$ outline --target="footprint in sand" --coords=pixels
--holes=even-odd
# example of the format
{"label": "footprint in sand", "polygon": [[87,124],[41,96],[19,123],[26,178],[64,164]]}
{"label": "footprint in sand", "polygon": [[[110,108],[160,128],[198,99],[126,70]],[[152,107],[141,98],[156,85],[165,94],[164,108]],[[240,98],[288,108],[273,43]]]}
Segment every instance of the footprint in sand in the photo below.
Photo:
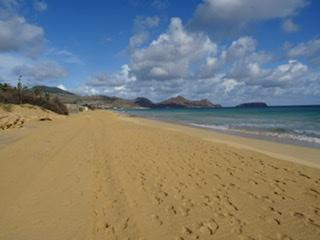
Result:
{"label": "footprint in sand", "polygon": [[211,236],[215,234],[219,228],[219,226],[217,222],[214,219],[210,219],[210,220],[202,222],[199,225],[199,230],[201,234],[207,236]]}
{"label": "footprint in sand", "polygon": [[309,179],[313,179],[311,177],[305,174],[300,171],[298,171],[298,175],[305,178]]}
{"label": "footprint in sand", "polygon": [[260,218],[266,222],[269,223],[275,223],[277,225],[281,225],[281,224],[280,220],[274,217],[270,216],[261,216]]}
{"label": "footprint in sand", "polygon": [[157,224],[161,226],[162,224],[163,226],[163,221],[161,219],[158,215],[152,215],[152,220],[156,222]]}
{"label": "footprint in sand", "polygon": [[172,205],[170,206],[168,206],[166,210],[168,211],[166,212],[168,212],[172,215],[177,215],[177,212],[176,208]]}
{"label": "footprint in sand", "polygon": [[277,235],[276,235],[278,240],[294,240],[292,238],[285,234],[277,233]]}
{"label": "footprint in sand", "polygon": [[176,239],[180,240],[191,239],[200,239],[204,238],[211,237],[216,234],[217,230],[218,232],[219,227],[218,223],[213,219],[209,219],[209,220],[200,221],[200,222],[188,226],[184,226],[181,231],[181,235],[176,238]]}

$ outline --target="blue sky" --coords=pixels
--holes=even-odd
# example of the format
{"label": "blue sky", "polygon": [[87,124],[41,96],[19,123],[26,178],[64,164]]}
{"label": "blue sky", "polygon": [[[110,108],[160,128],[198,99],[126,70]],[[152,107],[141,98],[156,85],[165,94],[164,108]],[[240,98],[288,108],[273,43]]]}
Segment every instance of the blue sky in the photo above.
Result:
{"label": "blue sky", "polygon": [[140,96],[148,97],[155,101],[178,95],[194,99],[207,98],[214,102],[229,105],[250,101],[265,101],[271,104],[320,104],[320,27],[320,2],[315,0],[271,0],[264,2],[252,0],[192,0],[186,1],[152,0],[82,1],[32,0],[0,0],[0,81],[15,84],[18,75],[22,74],[24,83],[31,86],[41,84],[59,87],[82,94],[103,94],[133,99]]}

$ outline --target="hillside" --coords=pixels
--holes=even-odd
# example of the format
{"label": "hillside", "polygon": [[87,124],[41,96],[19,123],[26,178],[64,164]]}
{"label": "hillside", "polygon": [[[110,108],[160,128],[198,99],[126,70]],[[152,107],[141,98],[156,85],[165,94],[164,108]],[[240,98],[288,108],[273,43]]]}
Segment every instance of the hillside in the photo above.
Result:
{"label": "hillside", "polygon": [[89,106],[93,108],[136,108],[141,107],[133,102],[135,101],[133,101],[124,99],[116,97],[111,97],[102,95],[84,96],[78,95],[74,93],[67,91],[61,89],[56,87],[40,86],[35,86],[31,89],[33,90],[38,89],[41,91],[49,94],[51,98],[57,97],[65,104],[72,104],[85,105]]}
{"label": "hillside", "polygon": [[[50,110],[59,114],[68,115],[68,110],[57,95],[51,95],[48,93],[36,88],[28,88],[24,86],[19,82],[16,87],[10,85],[5,83],[0,83],[0,103],[7,105],[14,104],[18,104],[20,105],[25,104],[29,104],[34,106],[38,106],[44,109]],[[61,96],[66,96],[66,93],[57,93],[63,95]]]}
{"label": "hillside", "polygon": [[47,92],[53,94],[70,95],[76,96],[77,95],[73,93],[59,88],[57,87],[51,87],[42,85],[38,85],[31,88],[31,90],[33,90],[38,89],[43,92]]}
{"label": "hillside", "polygon": [[181,96],[176,96],[178,97],[171,98],[167,100],[161,102],[157,104],[156,108],[216,108],[221,107],[220,105],[211,103],[209,100],[205,99],[195,101],[189,100]]}
{"label": "hillside", "polygon": [[95,108],[137,108],[140,106],[138,105],[137,105],[132,101],[116,97],[112,97],[100,95],[97,95],[93,96],[83,96],[79,98],[78,104],[91,106]]}
{"label": "hillside", "polygon": [[103,95],[83,96],[78,95],[74,93],[60,89],[56,87],[36,86],[32,89],[39,89],[44,92],[48,93],[52,97],[58,97],[63,103],[68,104],[75,104],[84,105],[88,106],[92,108],[101,108],[105,109],[112,108],[216,108],[221,106],[213,103],[206,99],[198,100],[195,101],[189,100],[181,96],[174,97],[158,103],[153,103],[150,99],[143,97],[139,97],[133,100],[130,100],[117,97],[111,97]]}
{"label": "hillside", "polygon": [[135,99],[134,102],[136,104],[140,106],[140,107],[151,108],[155,107],[156,104],[152,102],[152,101],[147,98],[143,97],[139,97]]}
{"label": "hillside", "polygon": [[63,90],[57,87],[52,87],[40,85],[39,85],[31,88],[31,91],[35,91],[36,89],[44,93],[48,93],[51,97],[52,98],[58,97],[63,103],[73,103],[77,102],[81,100],[81,96],[71,92]]}

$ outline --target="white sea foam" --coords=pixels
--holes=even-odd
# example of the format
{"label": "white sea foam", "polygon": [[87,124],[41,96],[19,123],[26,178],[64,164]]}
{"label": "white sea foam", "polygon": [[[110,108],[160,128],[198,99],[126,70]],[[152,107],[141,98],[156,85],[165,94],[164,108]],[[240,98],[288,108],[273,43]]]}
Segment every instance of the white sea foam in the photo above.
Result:
{"label": "white sea foam", "polygon": [[242,129],[236,129],[232,128],[227,125],[208,125],[204,124],[190,123],[190,125],[198,127],[216,130],[234,132],[240,133],[251,134],[260,136],[264,136],[283,139],[286,140],[290,140],[304,142],[316,144],[320,144],[320,139],[319,137],[307,136],[302,134],[302,132],[296,133],[279,133],[267,131],[250,131]]}
{"label": "white sea foam", "polygon": [[215,125],[210,125],[200,124],[194,123],[190,123],[190,125],[203,128],[207,128],[217,130],[230,130],[228,126],[224,126],[220,125],[221,126]]}

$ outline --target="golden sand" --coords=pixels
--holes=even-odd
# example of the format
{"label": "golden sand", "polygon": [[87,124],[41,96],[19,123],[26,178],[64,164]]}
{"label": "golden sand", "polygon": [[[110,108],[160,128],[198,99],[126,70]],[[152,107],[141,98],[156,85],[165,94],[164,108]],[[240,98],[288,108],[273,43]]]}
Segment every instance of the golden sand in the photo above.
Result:
{"label": "golden sand", "polygon": [[[1,104],[0,105],[0,131],[10,129],[18,128],[22,128],[27,122],[38,121],[43,121],[52,120],[58,118],[62,118],[64,117],[53,112],[48,110],[42,109],[40,107],[27,104],[21,105],[5,104],[7,105]],[[8,109],[5,111],[6,107]]]}
{"label": "golden sand", "polygon": [[111,239],[186,239],[277,239],[282,240],[293,239],[320,239],[320,170],[317,161],[320,155],[320,150],[304,148],[224,135],[203,130],[127,117],[120,117],[113,113],[102,111],[97,111],[75,115],[50,122],[39,123],[28,128],[0,132],[0,139],[7,136],[13,137],[0,147],[0,239],[16,240]]}

